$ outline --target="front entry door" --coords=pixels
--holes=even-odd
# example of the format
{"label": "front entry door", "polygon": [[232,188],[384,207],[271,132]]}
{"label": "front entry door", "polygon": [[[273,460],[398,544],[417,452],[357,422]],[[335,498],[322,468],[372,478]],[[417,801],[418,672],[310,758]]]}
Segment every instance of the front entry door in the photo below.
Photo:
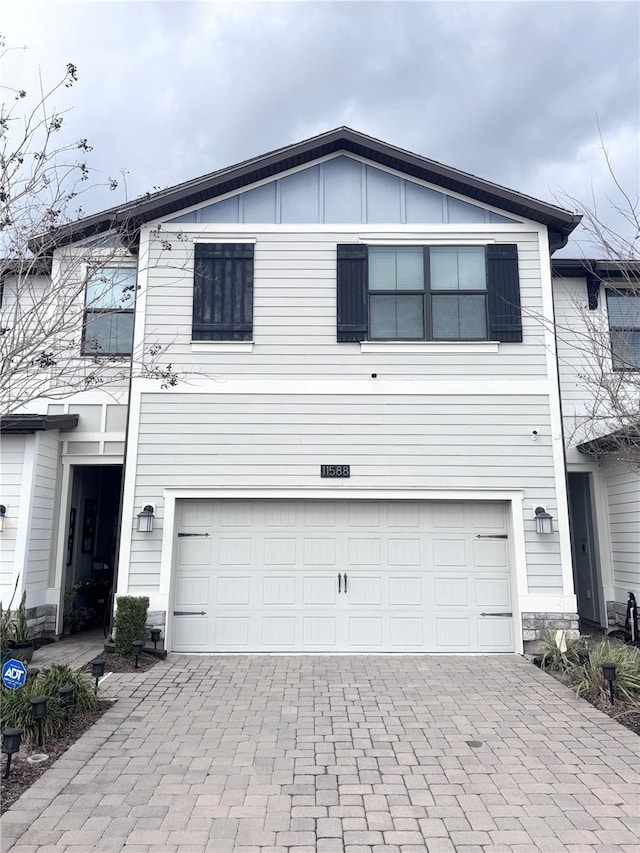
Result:
{"label": "front entry door", "polygon": [[585,473],[569,473],[568,477],[572,548],[574,579],[580,618],[598,625],[602,624],[599,599],[599,566],[596,548],[591,500],[591,488],[590,475]]}

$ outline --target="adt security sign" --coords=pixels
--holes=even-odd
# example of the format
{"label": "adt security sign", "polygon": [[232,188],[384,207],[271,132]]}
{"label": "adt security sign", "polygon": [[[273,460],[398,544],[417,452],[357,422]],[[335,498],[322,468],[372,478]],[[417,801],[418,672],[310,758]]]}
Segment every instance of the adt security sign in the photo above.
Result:
{"label": "adt security sign", "polygon": [[21,687],[25,684],[27,675],[26,669],[22,662],[12,659],[4,664],[2,668],[2,680],[5,686],[10,689],[17,689]]}

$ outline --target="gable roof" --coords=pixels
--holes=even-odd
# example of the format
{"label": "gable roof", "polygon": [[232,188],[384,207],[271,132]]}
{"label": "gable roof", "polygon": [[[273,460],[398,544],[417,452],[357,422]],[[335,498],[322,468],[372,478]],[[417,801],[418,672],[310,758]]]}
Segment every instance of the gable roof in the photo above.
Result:
{"label": "gable roof", "polygon": [[171,215],[188,207],[199,204],[339,151],[349,152],[384,166],[505,211],[548,226],[551,251],[565,246],[569,235],[580,222],[581,216],[565,210],[381,141],[346,127],[341,127],[314,137],[146,196],[126,204],[106,210],[64,226],[54,232],[32,241],[32,249],[43,251],[115,228],[124,231],[129,245],[136,244],[140,226],[149,221]]}

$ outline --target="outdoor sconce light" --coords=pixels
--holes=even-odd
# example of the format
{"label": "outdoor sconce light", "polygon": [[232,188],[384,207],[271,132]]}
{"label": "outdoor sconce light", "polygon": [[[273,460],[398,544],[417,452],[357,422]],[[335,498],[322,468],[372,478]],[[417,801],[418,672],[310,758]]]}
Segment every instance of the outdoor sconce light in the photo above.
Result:
{"label": "outdoor sconce light", "polygon": [[19,751],[21,743],[21,729],[10,728],[2,731],[2,752],[7,755],[7,759],[5,772],[2,777],[6,779],[9,777],[12,755]]}
{"label": "outdoor sconce light", "polygon": [[160,639],[161,629],[157,628],[152,628],[150,632],[151,640],[154,644],[154,649],[157,649],[157,644]]}
{"label": "outdoor sconce light", "polygon": [[0,504],[0,533],[4,531],[5,520],[7,508],[5,504]]}
{"label": "outdoor sconce light", "polygon": [[97,659],[92,662],[92,676],[95,680],[95,694],[97,695],[98,686],[98,682],[100,678],[104,675],[105,667],[105,661],[101,659]]}
{"label": "outdoor sconce light", "polygon": [[38,746],[43,748],[43,723],[47,715],[47,711],[48,697],[44,696],[35,697],[30,700],[31,706],[31,711],[32,719],[37,722],[38,730]]}
{"label": "outdoor sconce light", "polygon": [[75,687],[71,685],[61,686],[58,690],[60,705],[66,712],[75,705]]}
{"label": "outdoor sconce light", "polygon": [[138,669],[138,662],[144,646],[144,640],[136,640],[132,642],[132,647],[133,653],[135,657],[135,668]]}
{"label": "outdoor sconce light", "polygon": [[604,679],[609,683],[610,701],[613,706],[614,703],[614,682],[616,679],[616,665],[612,663],[604,663],[602,666]]}
{"label": "outdoor sconce light", "polygon": [[541,506],[537,506],[534,511],[536,524],[536,533],[541,534],[551,534],[553,531],[553,517]]}
{"label": "outdoor sconce light", "polygon": [[154,507],[150,504],[144,506],[142,511],[137,515],[138,523],[138,532],[153,532]]}

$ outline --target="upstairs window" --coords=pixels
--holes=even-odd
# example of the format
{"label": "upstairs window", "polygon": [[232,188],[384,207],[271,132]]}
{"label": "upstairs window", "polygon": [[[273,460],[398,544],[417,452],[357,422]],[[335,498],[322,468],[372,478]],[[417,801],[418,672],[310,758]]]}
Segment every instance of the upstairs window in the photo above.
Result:
{"label": "upstairs window", "polygon": [[126,356],[132,353],[137,270],[133,268],[118,268],[106,267],[94,271],[87,282],[86,288],[82,354],[94,356]]}
{"label": "upstairs window", "polygon": [[192,341],[251,341],[253,337],[253,245],[224,243],[209,244],[203,243],[195,246],[195,266],[192,334]]}
{"label": "upstairs window", "polygon": [[628,292],[620,291],[607,291],[607,309],[608,313],[613,366],[614,370],[640,370],[640,296],[634,292]]}
{"label": "upstairs window", "polygon": [[487,340],[486,306],[486,265],[484,247],[430,247],[372,247],[368,249],[369,293],[369,340]]}
{"label": "upstairs window", "polygon": [[522,327],[517,244],[490,244],[486,246],[372,247],[360,243],[337,245],[337,342],[378,341],[496,341],[506,343],[522,342]]}

